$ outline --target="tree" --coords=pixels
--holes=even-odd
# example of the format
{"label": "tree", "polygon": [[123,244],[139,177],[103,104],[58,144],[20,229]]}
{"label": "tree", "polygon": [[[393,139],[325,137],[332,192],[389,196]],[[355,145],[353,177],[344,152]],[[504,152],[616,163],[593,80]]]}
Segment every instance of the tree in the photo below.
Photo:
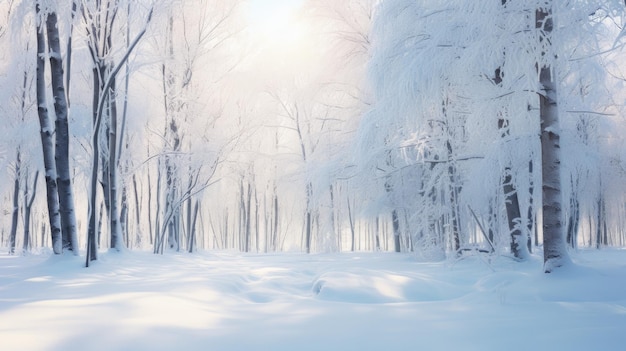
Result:
{"label": "tree", "polygon": [[49,56],[51,72],[51,83],[56,117],[55,124],[55,162],[57,173],[57,184],[59,195],[59,206],[63,237],[63,247],[74,252],[74,256],[79,254],[73,191],[69,160],[69,130],[67,97],[65,91],[65,85],[59,32],[56,11],[50,11],[46,17],[47,38],[50,52]]}
{"label": "tree", "polygon": [[540,90],[539,94],[540,104],[542,172],[542,197],[544,252],[544,272],[549,273],[567,263],[568,257],[562,223],[562,209],[560,151],[560,133],[558,103],[556,80],[553,76],[553,69],[552,65],[554,52],[552,46],[552,34],[554,27],[554,19],[552,13],[552,0],[539,3],[536,13],[536,27],[538,31],[538,44],[542,52],[542,61],[538,62]]}
{"label": "tree", "polygon": [[22,251],[25,252],[32,247],[30,233],[32,208],[35,198],[37,191],[37,182],[39,174],[39,171],[36,171],[33,182],[32,190],[32,194],[29,193],[28,177],[26,177],[26,183],[24,193],[24,225],[23,246]]}
{"label": "tree", "polygon": [[16,160],[14,172],[15,172],[14,181],[13,200],[12,217],[10,234],[9,238],[10,242],[10,246],[9,251],[11,255],[15,253],[16,242],[17,226],[18,224],[19,206],[20,180],[21,176],[21,161],[20,150],[18,146],[16,153]]}
{"label": "tree", "polygon": [[[118,187],[118,177],[119,169],[118,160],[119,146],[116,77],[110,75],[115,66],[113,58],[113,34],[119,9],[119,2],[115,0],[84,2],[81,7],[86,26],[88,45],[93,64],[92,76],[93,82],[93,94],[92,103],[93,123],[97,120],[98,109],[102,99],[105,106],[103,120],[105,126],[103,134],[105,150],[94,156],[102,161],[102,175],[101,182],[104,195],[104,201],[109,220],[110,247],[119,251],[123,245],[120,218]],[[110,80],[110,87],[105,92],[104,87],[108,80]]]}
{"label": "tree", "polygon": [[[95,116],[92,135],[92,144],[93,150],[90,182],[89,195],[89,217],[88,222],[86,266],[89,266],[90,261],[97,260],[96,215],[97,217],[96,205],[98,174],[99,150],[99,136],[104,112],[105,100],[104,96],[99,96]],[[107,94],[114,83],[116,76],[122,68],[132,52],[146,32],[152,18],[153,10],[152,6],[148,12],[143,28],[139,32],[126,50],[123,56],[114,68],[112,68],[101,90],[103,94]],[[116,241],[121,244],[121,237],[117,237]]]}
{"label": "tree", "polygon": [[44,27],[45,12],[41,8],[39,1],[35,3],[37,18],[36,16],[37,54],[37,70],[36,85],[38,112],[45,173],[49,222],[52,240],[52,246],[55,254],[61,254],[63,250],[63,244],[61,220],[59,204],[59,195],[57,183],[57,173],[55,161],[54,146],[54,130],[51,123],[48,112],[46,98],[45,64],[46,52],[46,47]]}
{"label": "tree", "polygon": [[[506,214],[511,237],[510,249],[514,257],[518,259],[526,259],[528,255],[527,249],[528,233],[523,230],[522,219],[518,194],[514,181],[512,167],[508,163],[504,168],[502,179],[502,187],[505,199]],[[509,125],[509,118],[507,109],[504,105],[499,113],[498,122],[498,129],[501,130],[501,135],[504,142],[507,142],[510,136]],[[502,87],[502,83],[505,73],[502,66],[499,66],[494,73],[493,81],[498,87]],[[506,10],[507,0],[502,0],[502,5]],[[503,56],[506,61],[506,48],[504,48]],[[530,207],[528,212],[533,213]],[[502,26],[506,29],[506,23]]]}
{"label": "tree", "polygon": [[[163,131],[158,134],[160,146],[157,169],[156,215],[154,228],[157,235],[153,244],[153,252],[162,254],[165,247],[178,251],[187,244],[187,250],[192,250],[196,239],[195,220],[201,201],[202,190],[209,186],[225,151],[232,139],[224,130],[217,132],[215,125],[222,115],[223,109],[219,89],[214,89],[215,84],[224,78],[224,66],[214,64],[213,59],[235,34],[231,22],[240,3],[236,1],[193,0],[180,7],[173,3],[165,8],[163,22],[163,40],[154,43],[162,58],[160,62],[159,82],[163,119],[157,128]],[[234,69],[229,63],[226,71]]]}
{"label": "tree", "polygon": [[[419,253],[429,246],[449,251],[457,245],[480,243],[472,234],[481,223],[477,215],[472,226],[463,220],[466,206],[488,214],[491,237],[498,248],[511,251],[516,257],[525,258],[534,221],[534,186],[537,182],[533,169],[542,154],[544,232],[546,241],[546,271],[560,265],[557,257],[567,254],[562,245],[559,140],[559,110],[580,109],[577,77],[584,75],[572,73],[574,65],[589,57],[598,57],[604,48],[588,46],[566,33],[594,33],[598,37],[618,12],[612,1],[590,4],[578,1],[572,10],[559,10],[562,30],[558,38],[552,36],[552,2],[540,1],[532,4],[516,1],[461,2],[389,0],[380,4],[372,36],[373,53],[370,62],[370,74],[375,103],[362,120],[359,136],[361,164],[369,177],[385,180],[385,196],[393,200],[393,207],[406,209],[408,220],[400,221],[413,235],[412,245]],[[566,88],[565,101],[571,104],[558,106],[556,90],[560,87]],[[532,136],[538,134],[540,127],[543,137],[540,144]],[[592,64],[579,69],[588,75]],[[565,78],[558,81],[553,77],[561,73]],[[537,82],[541,85],[537,97]]]}

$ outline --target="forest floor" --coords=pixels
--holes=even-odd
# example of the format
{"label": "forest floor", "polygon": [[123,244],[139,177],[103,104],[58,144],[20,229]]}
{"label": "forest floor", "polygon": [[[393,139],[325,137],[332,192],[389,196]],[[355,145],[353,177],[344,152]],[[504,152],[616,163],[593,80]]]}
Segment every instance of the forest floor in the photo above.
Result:
{"label": "forest floor", "polygon": [[0,349],[8,351],[141,350],[326,350],[623,350],[626,343],[626,249],[580,250],[571,254],[575,264],[548,275],[543,274],[540,256],[533,256],[529,261],[520,263],[505,257],[475,256],[435,263],[423,263],[406,254],[380,253],[306,254],[244,254],[229,252],[155,255],[145,252],[103,253],[100,261],[84,269],[84,258],[68,256],[55,257],[48,254],[8,256],[5,249],[0,255]]}

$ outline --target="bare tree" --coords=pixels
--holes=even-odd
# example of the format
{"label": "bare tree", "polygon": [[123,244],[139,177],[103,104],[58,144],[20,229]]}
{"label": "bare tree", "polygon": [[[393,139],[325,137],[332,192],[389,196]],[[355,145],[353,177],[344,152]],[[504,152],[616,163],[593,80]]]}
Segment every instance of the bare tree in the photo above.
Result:
{"label": "bare tree", "polygon": [[[99,148],[99,138],[106,98],[103,96],[98,97],[98,105],[96,110],[92,138],[93,153],[89,193],[89,205],[88,238],[86,264],[88,267],[90,261],[97,259],[96,217],[97,213],[96,208],[96,203],[98,176]],[[153,8],[150,9],[143,27],[128,47],[120,61],[110,72],[100,91],[104,94],[108,94],[115,81],[116,76],[122,68],[128,59],[130,55],[146,32],[149,24],[152,18]],[[121,237],[117,237],[116,242],[121,244]]]}

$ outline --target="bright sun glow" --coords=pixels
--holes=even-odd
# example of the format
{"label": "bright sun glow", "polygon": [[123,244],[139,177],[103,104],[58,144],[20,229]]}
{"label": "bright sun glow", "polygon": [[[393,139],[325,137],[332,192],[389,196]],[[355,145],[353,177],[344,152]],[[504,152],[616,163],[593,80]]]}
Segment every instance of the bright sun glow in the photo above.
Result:
{"label": "bright sun glow", "polygon": [[303,25],[297,18],[297,12],[301,5],[302,0],[250,0],[249,5],[249,27],[252,35],[257,39],[263,41],[264,44],[269,44],[280,47],[290,46],[291,47],[299,45],[305,34],[305,29]]}

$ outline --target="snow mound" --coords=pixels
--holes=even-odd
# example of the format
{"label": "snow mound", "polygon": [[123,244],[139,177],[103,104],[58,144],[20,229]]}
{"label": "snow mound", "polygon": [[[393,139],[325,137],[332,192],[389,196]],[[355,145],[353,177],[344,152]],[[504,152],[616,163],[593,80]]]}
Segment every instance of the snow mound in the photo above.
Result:
{"label": "snow mound", "polygon": [[462,296],[462,291],[447,283],[429,276],[399,274],[391,272],[368,270],[354,270],[350,272],[343,272],[339,271],[323,273],[314,281],[312,289],[315,295],[321,300],[350,303],[376,304],[410,302],[442,301]]}

